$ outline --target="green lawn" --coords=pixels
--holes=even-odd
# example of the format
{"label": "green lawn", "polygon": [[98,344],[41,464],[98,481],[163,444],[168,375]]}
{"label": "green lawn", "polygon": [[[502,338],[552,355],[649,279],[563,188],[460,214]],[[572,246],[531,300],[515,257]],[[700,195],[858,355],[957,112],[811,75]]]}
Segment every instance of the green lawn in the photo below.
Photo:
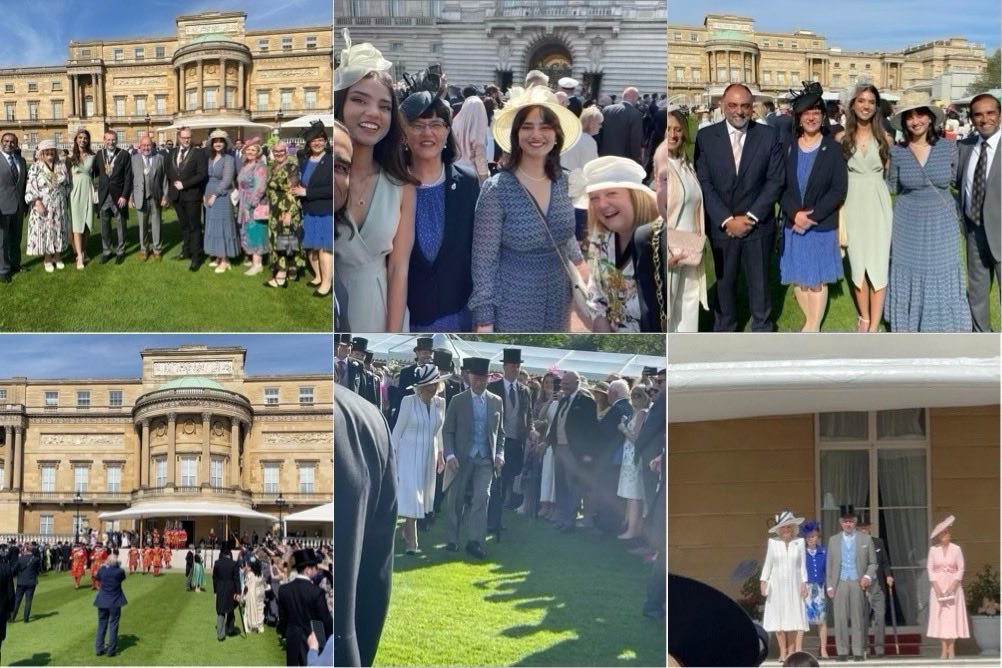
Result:
{"label": "green lawn", "polygon": [[[122,586],[129,603],[122,610],[117,656],[111,658],[94,656],[94,643],[97,615],[87,577],[79,590],[74,590],[72,578],[66,573],[49,573],[40,578],[32,608],[32,616],[27,626],[20,621],[24,609],[19,611],[18,621],[7,626],[7,637],[2,646],[2,665],[207,665],[284,665],[284,652],[279,646],[275,630],[267,626],[264,633],[228,638],[222,642],[216,641],[214,597],[210,592],[184,592],[183,567],[157,577],[138,574],[128,576]],[[211,587],[211,575],[206,573],[207,584]]]}
{"label": "green lawn", "polygon": [[168,259],[179,249],[180,232],[174,211],[164,210],[163,235],[165,249],[163,262],[138,261],[138,224],[132,211],[127,231],[126,259],[122,265],[100,263],[101,243],[97,227],[87,241],[86,252],[89,262],[83,271],[75,270],[72,248],[64,255],[65,269],[48,274],[44,271],[42,259],[26,256],[22,245],[23,268],[10,284],[0,284],[0,331],[298,331],[330,331],[332,325],[331,300],[312,297],[313,288],[306,286],[309,275],[285,289],[267,289],[261,285],[269,276],[268,270],[256,276],[243,276],[245,268],[235,263],[227,273],[217,275],[205,264],[196,274],[188,271],[188,262]]}
{"label": "green lawn", "polygon": [[500,545],[490,540],[483,546],[489,558],[482,562],[472,561],[464,552],[446,553],[444,516],[429,532],[418,534],[424,554],[416,556],[403,555],[403,541],[398,537],[391,605],[375,664],[383,666],[664,666],[666,661],[664,623],[646,619],[641,613],[649,567],[638,557],[628,553],[620,541],[585,531],[567,535],[555,533],[544,520],[533,521],[505,511],[505,524],[508,528]]}

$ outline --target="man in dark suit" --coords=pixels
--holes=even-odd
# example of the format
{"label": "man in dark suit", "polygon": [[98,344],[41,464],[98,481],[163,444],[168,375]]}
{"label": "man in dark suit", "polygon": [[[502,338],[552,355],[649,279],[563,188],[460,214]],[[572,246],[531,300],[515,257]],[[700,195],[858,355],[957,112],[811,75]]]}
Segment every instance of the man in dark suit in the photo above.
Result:
{"label": "man in dark suit", "polygon": [[433,355],[433,337],[417,337],[415,349],[415,363],[403,368],[399,375],[399,381],[396,388],[391,387],[389,395],[390,407],[390,423],[391,427],[395,425],[397,415],[403,397],[413,394],[413,390],[409,389],[414,382],[417,367],[431,362]]}
{"label": "man in dark suit", "polygon": [[665,369],[660,369],[655,377],[654,385],[659,391],[635,442],[635,460],[641,467],[645,489],[648,511],[645,521],[645,528],[648,544],[655,547],[658,551],[648,582],[642,613],[649,618],[662,620],[665,616],[666,540],[666,526],[664,492],[665,471],[663,465],[666,448],[666,414]]}
{"label": "man in dark suit", "polygon": [[[124,261],[126,225],[128,215],[128,199],[133,193],[133,177],[130,153],[117,148],[117,134],[111,130],[104,132],[104,148],[96,158],[98,178],[98,203],[101,222],[102,255],[101,262],[106,264],[114,254],[117,263]],[[115,219],[117,243],[113,246],[111,236],[111,219]]]}
{"label": "man in dark suit", "polygon": [[334,666],[369,666],[373,663],[388,608],[393,567],[393,545],[397,514],[396,483],[389,429],[384,418],[377,409],[343,387],[334,385],[334,424],[333,437],[338,449],[334,461],[334,491],[333,557],[334,621]]}
{"label": "man in dark suit", "polygon": [[460,378],[455,375],[455,366],[452,353],[448,350],[440,348],[433,351],[433,362],[440,371],[442,375],[447,377],[443,380],[444,390],[444,396],[446,400],[446,405],[450,404],[453,398],[460,393],[465,390],[463,382]]}
{"label": "man in dark suit", "polygon": [[183,127],[177,132],[178,146],[171,154],[165,166],[168,185],[167,199],[175,208],[182,235],[182,243],[180,251],[175,255],[175,259],[190,259],[189,271],[198,271],[203,261],[202,199],[208,175],[208,166],[204,151],[200,148],[191,146],[191,128]]}
{"label": "man in dark suit", "polygon": [[194,561],[194,544],[188,544],[188,550],[185,557],[185,587],[186,591],[192,591],[192,576]]}
{"label": "man in dark suit", "polygon": [[[457,396],[447,408],[442,433],[446,469],[443,487],[446,491],[446,512],[449,525],[447,551],[458,551],[461,520],[465,520],[467,544],[466,551],[475,558],[483,560],[486,556],[480,544],[486,532],[488,506],[492,479],[505,463],[504,429],[502,422],[502,398],[486,390],[489,360],[482,358],[470,358],[469,365],[470,389]],[[463,512],[468,486],[472,486],[471,503]]]}
{"label": "man in dark suit", "polygon": [[973,97],[970,105],[972,122],[976,131],[959,143],[959,158],[955,180],[955,187],[963,217],[966,247],[968,278],[968,300],[971,308],[974,331],[990,331],[989,297],[993,279],[1000,284],[1000,261],[1002,257],[1002,177],[999,148],[1000,101],[992,95],[986,93]]}
{"label": "man in dark suit", "polygon": [[603,116],[602,131],[599,137],[598,152],[600,156],[617,156],[629,158],[641,164],[643,140],[643,114],[635,105],[640,96],[639,91],[634,87],[629,87],[624,90],[621,102],[607,106],[602,111]]}
{"label": "man in dark suit", "polygon": [[216,613],[216,630],[217,640],[223,641],[226,635],[233,635],[237,633],[234,623],[234,610],[240,597],[240,584],[239,569],[232,557],[230,542],[224,542],[213,568],[212,579]]}
{"label": "man in dark suit", "polygon": [[594,484],[588,498],[591,508],[592,518],[586,517],[584,523],[593,522],[595,527],[608,534],[617,534],[620,530],[626,508],[625,501],[617,495],[621,466],[621,461],[614,457],[624,442],[624,435],[620,430],[620,426],[626,423],[633,415],[633,409],[630,402],[630,387],[624,379],[616,379],[608,384],[607,396],[609,408],[598,422],[595,443],[595,473]]}
{"label": "man in dark suit", "polygon": [[320,560],[312,548],[295,550],[292,556],[292,565],[297,574],[292,581],[282,585],[278,593],[279,612],[278,633],[285,638],[286,666],[305,666],[308,649],[306,639],[312,632],[310,623],[314,621],[322,623],[325,632],[329,637],[333,632],[332,616],[326,605],[326,596],[323,590],[312,582]]}
{"label": "man in dark suit", "polygon": [[700,130],[696,138],[695,165],[703,196],[707,231],[714,259],[716,279],[716,297],[713,303],[715,331],[735,331],[737,327],[737,286],[739,270],[743,269],[747,285],[753,331],[772,331],[768,276],[776,229],[775,206],[784,185],[784,162],[777,131],[766,125],[750,121],[752,112],[752,94],[744,84],[730,84],[719,103],[726,119]]}
{"label": "man in dark suit", "polygon": [[27,169],[25,161],[17,152],[17,138],[13,132],[5,132],[0,137],[0,159],[4,164],[0,166],[0,283],[9,283],[12,275],[20,270],[21,259],[20,250],[24,214],[26,210],[25,196]]}
{"label": "man in dark suit", "polygon": [[363,362],[368,343],[367,339],[360,337],[354,337],[351,342],[350,358],[348,368],[349,384],[353,383],[352,377],[357,378],[358,386],[358,393],[378,408],[380,407],[380,399],[376,385],[375,375],[366,370]]}
{"label": "man in dark suit", "polygon": [[[555,460],[555,483],[557,502],[556,528],[564,534],[575,530],[577,512],[591,484],[593,465],[593,442],[597,428],[597,417],[594,399],[587,393],[579,389],[580,381],[575,371],[567,371],[561,379],[562,396],[546,437],[552,447]],[[592,509],[586,505],[583,514],[586,519],[590,516]]]}
{"label": "man in dark suit", "polygon": [[[144,261],[147,257],[147,248],[157,262],[161,259],[161,209],[165,201],[166,178],[162,156],[153,150],[151,140],[146,135],[140,139],[138,152],[131,157],[131,169],[133,176],[133,187],[130,194],[138,218],[140,247],[139,260]],[[152,237],[147,244],[147,231]]]}
{"label": "man in dark suit", "polygon": [[[790,113],[790,104],[782,104],[778,111],[774,111],[766,117],[766,123],[777,131],[779,140],[784,146],[789,143],[794,139],[793,128],[793,119]],[[766,104],[772,104],[767,102]]]}
{"label": "man in dark suit", "polygon": [[24,545],[15,567],[16,581],[16,595],[13,609],[10,614],[10,622],[15,620],[23,598],[25,605],[23,619],[24,623],[28,623],[31,611],[32,600],[37,586],[39,573],[41,569],[41,557],[32,551],[30,546]]}
{"label": "man in dark suit", "polygon": [[334,373],[335,383],[339,384],[345,387],[349,387],[348,380],[348,361],[350,358],[350,348],[352,337],[351,333],[336,334],[336,339],[334,363]]}
{"label": "man in dark suit", "polygon": [[514,509],[522,502],[512,490],[515,477],[521,473],[524,453],[524,443],[528,437],[531,426],[531,400],[528,388],[517,380],[522,362],[520,348],[504,348],[502,361],[503,377],[488,384],[487,390],[496,395],[502,397],[505,440],[505,463],[500,476],[494,479],[488,509],[488,532],[498,533],[501,529],[503,508]]}
{"label": "man in dark suit", "polygon": [[870,512],[862,509],[859,513],[857,528],[861,532],[872,537],[877,566],[876,576],[866,592],[865,601],[868,608],[863,620],[869,620],[871,611],[874,631],[874,649],[873,656],[881,657],[885,655],[885,620],[886,606],[894,604],[893,598],[889,596],[889,590],[893,585],[894,580],[888,553],[882,539],[871,534]]}
{"label": "man in dark suit", "polygon": [[8,549],[7,544],[0,544],[0,646],[6,637],[7,621],[15,602],[14,584],[15,574],[8,556],[8,550],[16,551],[16,546],[11,545]]}
{"label": "man in dark suit", "polygon": [[[126,572],[119,566],[117,550],[109,556],[98,570],[96,576],[99,586],[93,604],[98,610],[98,621],[95,639],[95,654],[99,656],[104,655],[112,658],[116,655],[119,624],[122,607],[127,604],[127,600],[122,589],[122,583],[126,578]],[[107,634],[107,643],[104,642]]]}

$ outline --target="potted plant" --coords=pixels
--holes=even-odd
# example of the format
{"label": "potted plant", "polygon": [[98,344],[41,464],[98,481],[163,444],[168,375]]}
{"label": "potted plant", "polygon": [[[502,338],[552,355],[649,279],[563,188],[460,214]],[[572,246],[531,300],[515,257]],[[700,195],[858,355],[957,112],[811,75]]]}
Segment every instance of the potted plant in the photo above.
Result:
{"label": "potted plant", "polygon": [[964,589],[971,626],[972,633],[983,655],[998,655],[1000,650],[1000,625],[999,621],[1000,603],[1000,585],[998,572],[987,563],[982,570],[977,573],[972,583]]}
{"label": "potted plant", "polygon": [[760,584],[760,571],[757,562],[752,562],[751,567],[752,572],[745,580],[740,590],[740,596],[738,603],[752,619],[760,623],[763,618],[765,598],[761,595]]}

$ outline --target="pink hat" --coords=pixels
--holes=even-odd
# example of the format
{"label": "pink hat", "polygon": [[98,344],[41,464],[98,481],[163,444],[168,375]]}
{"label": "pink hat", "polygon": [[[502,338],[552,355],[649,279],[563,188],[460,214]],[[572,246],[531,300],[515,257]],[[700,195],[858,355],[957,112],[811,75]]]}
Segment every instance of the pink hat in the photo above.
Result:
{"label": "pink hat", "polygon": [[955,515],[950,515],[945,519],[938,524],[933,530],[930,535],[930,539],[934,539],[941,533],[951,526],[952,526],[955,520]]}

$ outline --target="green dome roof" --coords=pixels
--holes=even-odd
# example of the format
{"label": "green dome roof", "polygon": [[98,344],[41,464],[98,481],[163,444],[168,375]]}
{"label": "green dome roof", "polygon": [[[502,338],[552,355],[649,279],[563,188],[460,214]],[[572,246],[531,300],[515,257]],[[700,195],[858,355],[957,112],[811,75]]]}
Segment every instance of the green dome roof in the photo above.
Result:
{"label": "green dome roof", "polygon": [[209,389],[216,389],[223,390],[225,388],[217,382],[208,378],[193,376],[187,376],[173,379],[162,385],[160,389],[192,388]]}

